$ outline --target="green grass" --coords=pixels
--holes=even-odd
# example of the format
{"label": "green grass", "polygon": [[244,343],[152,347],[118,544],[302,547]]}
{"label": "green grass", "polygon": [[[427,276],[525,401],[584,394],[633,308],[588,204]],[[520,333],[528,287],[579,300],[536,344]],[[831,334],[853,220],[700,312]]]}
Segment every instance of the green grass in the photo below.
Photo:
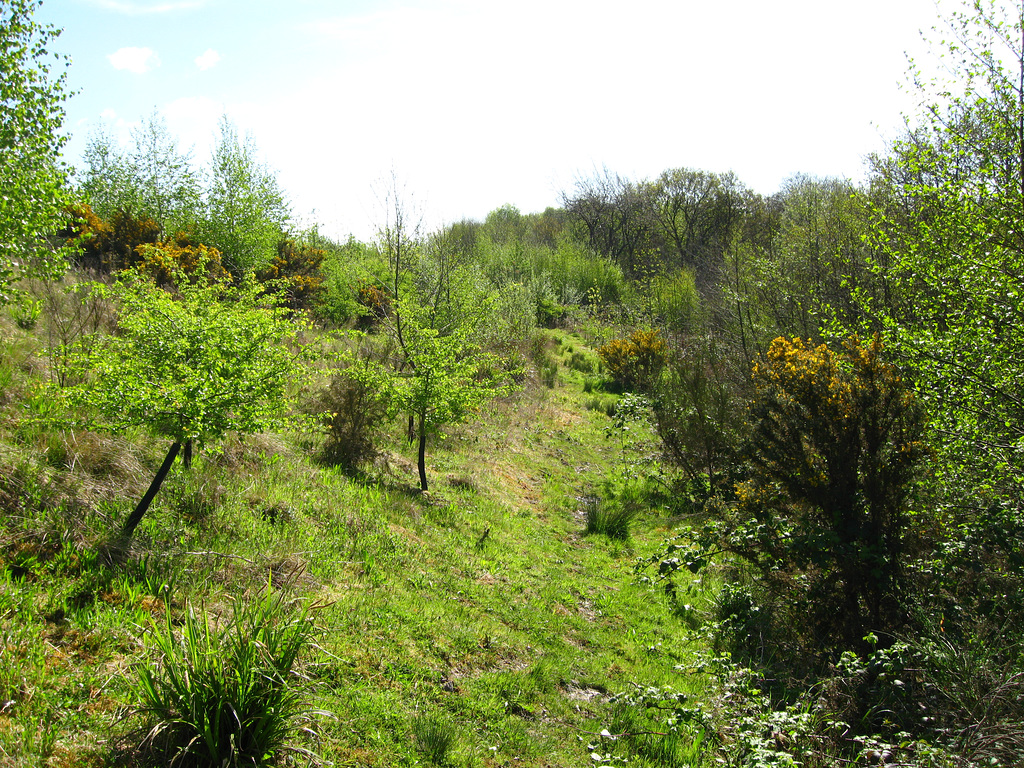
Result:
{"label": "green grass", "polygon": [[[649,435],[608,439],[606,412],[587,409],[581,372],[564,366],[593,352],[577,337],[561,359],[556,378],[575,385],[550,388],[539,382],[484,408],[477,422],[453,429],[428,447],[429,494],[416,492],[415,457],[396,424],[386,461],[356,479],[317,463],[307,435],[295,433],[232,439],[198,456],[192,471],[174,467],[123,561],[107,561],[103,544],[141,494],[167,447],[140,434],[120,437],[49,432],[34,421],[21,396],[33,388],[32,336],[11,324],[2,333],[21,356],[0,366],[0,381],[10,380],[0,424],[0,764],[68,766],[131,764],[153,724],[132,681],[136,662],[165,663],[188,627],[220,630],[236,597],[257,594],[269,581],[276,595],[317,601],[318,642],[297,655],[294,671],[305,678],[303,709],[325,712],[309,723],[319,738],[309,742],[293,727],[285,743],[310,748],[333,765],[406,765],[425,760],[440,765],[578,766],[590,762],[588,742],[624,715],[610,698],[637,685],[674,686],[699,697],[701,679],[678,674],[695,652],[682,636],[684,627],[658,589],[635,582],[634,559],[656,548],[666,534],[664,513],[623,498],[608,482],[649,450]],[[630,509],[629,539],[587,535],[587,501],[596,496],[604,507]],[[700,762],[684,745],[662,746],[651,740],[621,746],[639,764],[675,766]],[[152,625],[163,627],[164,646],[153,640]]]}

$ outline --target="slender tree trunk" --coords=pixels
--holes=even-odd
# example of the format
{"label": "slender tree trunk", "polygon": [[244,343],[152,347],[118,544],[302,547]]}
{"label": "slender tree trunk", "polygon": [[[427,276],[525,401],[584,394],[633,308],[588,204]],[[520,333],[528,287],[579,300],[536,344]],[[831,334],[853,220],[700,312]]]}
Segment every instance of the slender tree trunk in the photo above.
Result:
{"label": "slender tree trunk", "polygon": [[125,523],[122,529],[122,538],[126,540],[130,539],[141,520],[148,509],[170,469],[181,447],[181,442],[173,442],[162,464],[154,478],[148,490]]}
{"label": "slender tree trunk", "polygon": [[184,469],[191,469],[193,456],[193,440],[190,438],[185,441],[182,453],[182,461]]}
{"label": "slender tree trunk", "polygon": [[418,426],[419,432],[418,457],[418,466],[420,481],[420,487],[421,491],[428,491],[428,486],[425,465],[426,435],[425,424],[425,416],[422,412],[419,416],[419,422]]}

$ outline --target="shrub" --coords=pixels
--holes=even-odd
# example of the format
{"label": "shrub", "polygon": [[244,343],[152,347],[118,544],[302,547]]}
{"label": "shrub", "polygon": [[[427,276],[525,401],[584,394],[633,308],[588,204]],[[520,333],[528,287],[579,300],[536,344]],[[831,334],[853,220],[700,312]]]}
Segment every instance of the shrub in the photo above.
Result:
{"label": "shrub", "polygon": [[737,525],[726,546],[756,566],[770,587],[789,592],[813,609],[812,620],[818,643],[848,647],[860,641],[867,629],[892,630],[900,623],[908,497],[927,451],[922,441],[924,419],[912,392],[894,368],[881,360],[881,344],[878,336],[868,345],[853,337],[839,353],[798,339],[778,338],[754,367],[755,399],[752,407],[753,429],[747,454],[750,477],[736,488]]}
{"label": "shrub", "polygon": [[596,367],[593,358],[581,351],[573,351],[568,362],[569,368],[585,374],[590,374],[594,373]]}
{"label": "shrub", "polygon": [[370,282],[363,282],[358,285],[355,291],[355,299],[361,310],[359,322],[360,327],[369,328],[376,326],[379,322],[390,315],[392,311],[392,298],[387,289]]}
{"label": "shrub", "polygon": [[698,325],[700,317],[700,297],[693,274],[687,270],[680,270],[674,273],[660,276],[650,282],[652,312],[666,326],[681,332],[690,332]]}
{"label": "shrub", "polygon": [[321,460],[328,464],[340,466],[351,472],[378,455],[377,439],[387,420],[390,404],[381,396],[382,388],[373,378],[373,371],[360,361],[355,361],[348,367],[335,374],[327,385],[306,408],[321,419],[326,431],[326,439],[321,451]]}
{"label": "shrub", "polygon": [[537,324],[546,328],[556,328],[564,319],[568,312],[567,308],[559,304],[552,299],[544,297],[539,300],[537,306]]}
{"label": "shrub", "polygon": [[187,758],[202,766],[260,766],[273,764],[282,751],[308,752],[288,744],[297,719],[308,713],[296,668],[299,655],[310,643],[314,629],[309,607],[273,594],[269,585],[258,599],[232,598],[232,617],[221,630],[212,625],[207,617],[200,618],[190,603],[179,635],[175,631],[169,604],[166,611],[166,625],[162,631],[154,625],[148,647],[159,658],[139,669],[138,692],[142,711],[156,720],[146,739],[151,747],[174,752],[173,762]]}
{"label": "shrub", "polygon": [[744,387],[732,374],[728,360],[710,338],[696,340],[687,347],[667,357],[665,368],[657,383],[652,401],[655,427],[660,440],[664,459],[682,471],[691,487],[704,484],[711,494],[729,487],[742,438],[745,407]]}
{"label": "shrub", "polygon": [[108,223],[97,216],[87,204],[68,206],[68,224],[59,234],[81,249],[79,260],[82,266],[102,272],[114,272],[131,266],[138,261],[137,246],[145,244],[155,244],[159,242],[161,229],[158,223],[144,216],[137,218],[127,211],[121,210],[112,215]]}
{"label": "shrub", "polygon": [[294,309],[307,308],[316,303],[323,288],[324,280],[321,268],[326,255],[323,249],[299,243],[289,239],[281,239],[277,246],[277,253],[268,266],[259,272],[257,276],[261,282],[276,282],[285,295],[285,304]]}
{"label": "shrub", "polygon": [[145,243],[137,246],[132,257],[125,266],[130,266],[153,279],[156,284],[163,286],[173,285],[175,281],[201,274],[210,282],[223,282],[229,278],[229,274],[222,264],[220,251],[195,242],[185,233],[178,233],[174,239],[151,244]]}
{"label": "shrub", "polygon": [[613,340],[599,348],[598,353],[608,372],[616,383],[625,391],[647,391],[652,387],[665,363],[666,355],[666,343],[659,331],[639,329],[633,333],[629,339],[619,339]]}

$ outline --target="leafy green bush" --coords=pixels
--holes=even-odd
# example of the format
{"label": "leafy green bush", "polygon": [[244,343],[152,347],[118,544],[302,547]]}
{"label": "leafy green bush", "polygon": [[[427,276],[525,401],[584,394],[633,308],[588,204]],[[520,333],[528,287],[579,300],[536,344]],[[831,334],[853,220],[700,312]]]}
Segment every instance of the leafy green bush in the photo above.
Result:
{"label": "leafy green bush", "polygon": [[[343,244],[324,243],[326,255],[320,266],[323,282],[316,296],[315,311],[319,317],[337,325],[342,325],[366,318],[367,325],[372,325],[388,311],[392,298],[383,287],[387,285],[388,270],[387,263],[373,246],[351,239]],[[375,296],[368,291],[371,286],[378,292]]]}
{"label": "leafy green bush", "polygon": [[666,461],[683,472],[691,489],[703,484],[707,491],[704,496],[729,488],[742,439],[746,404],[744,394],[745,382],[738,382],[721,347],[711,338],[691,340],[686,347],[667,356],[665,368],[655,387],[655,396],[652,400],[654,423]]}
{"label": "leafy green bush", "polygon": [[273,595],[270,586],[256,599],[232,598],[232,616],[221,629],[206,616],[199,617],[190,603],[179,635],[175,630],[170,604],[166,606],[166,623],[162,630],[153,625],[148,644],[155,660],[139,668],[137,688],[142,711],[155,721],[145,742],[176,762],[186,758],[202,766],[261,766],[273,764],[283,751],[310,753],[289,743],[299,718],[310,715],[296,668],[299,655],[308,647],[315,629],[308,606]]}

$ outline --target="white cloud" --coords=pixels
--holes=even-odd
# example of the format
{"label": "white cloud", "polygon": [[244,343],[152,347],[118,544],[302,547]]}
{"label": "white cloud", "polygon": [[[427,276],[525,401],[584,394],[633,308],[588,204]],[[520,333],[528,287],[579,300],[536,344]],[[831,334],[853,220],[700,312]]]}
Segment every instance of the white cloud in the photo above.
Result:
{"label": "white cloud", "polygon": [[203,54],[195,58],[194,62],[199,69],[204,71],[216,65],[221,59],[220,54],[214,49],[211,48],[206,50]]}
{"label": "white cloud", "polygon": [[126,70],[138,74],[142,74],[154,67],[160,65],[160,61],[155,51],[149,48],[141,47],[124,47],[107,57],[114,68],[120,70]]}

